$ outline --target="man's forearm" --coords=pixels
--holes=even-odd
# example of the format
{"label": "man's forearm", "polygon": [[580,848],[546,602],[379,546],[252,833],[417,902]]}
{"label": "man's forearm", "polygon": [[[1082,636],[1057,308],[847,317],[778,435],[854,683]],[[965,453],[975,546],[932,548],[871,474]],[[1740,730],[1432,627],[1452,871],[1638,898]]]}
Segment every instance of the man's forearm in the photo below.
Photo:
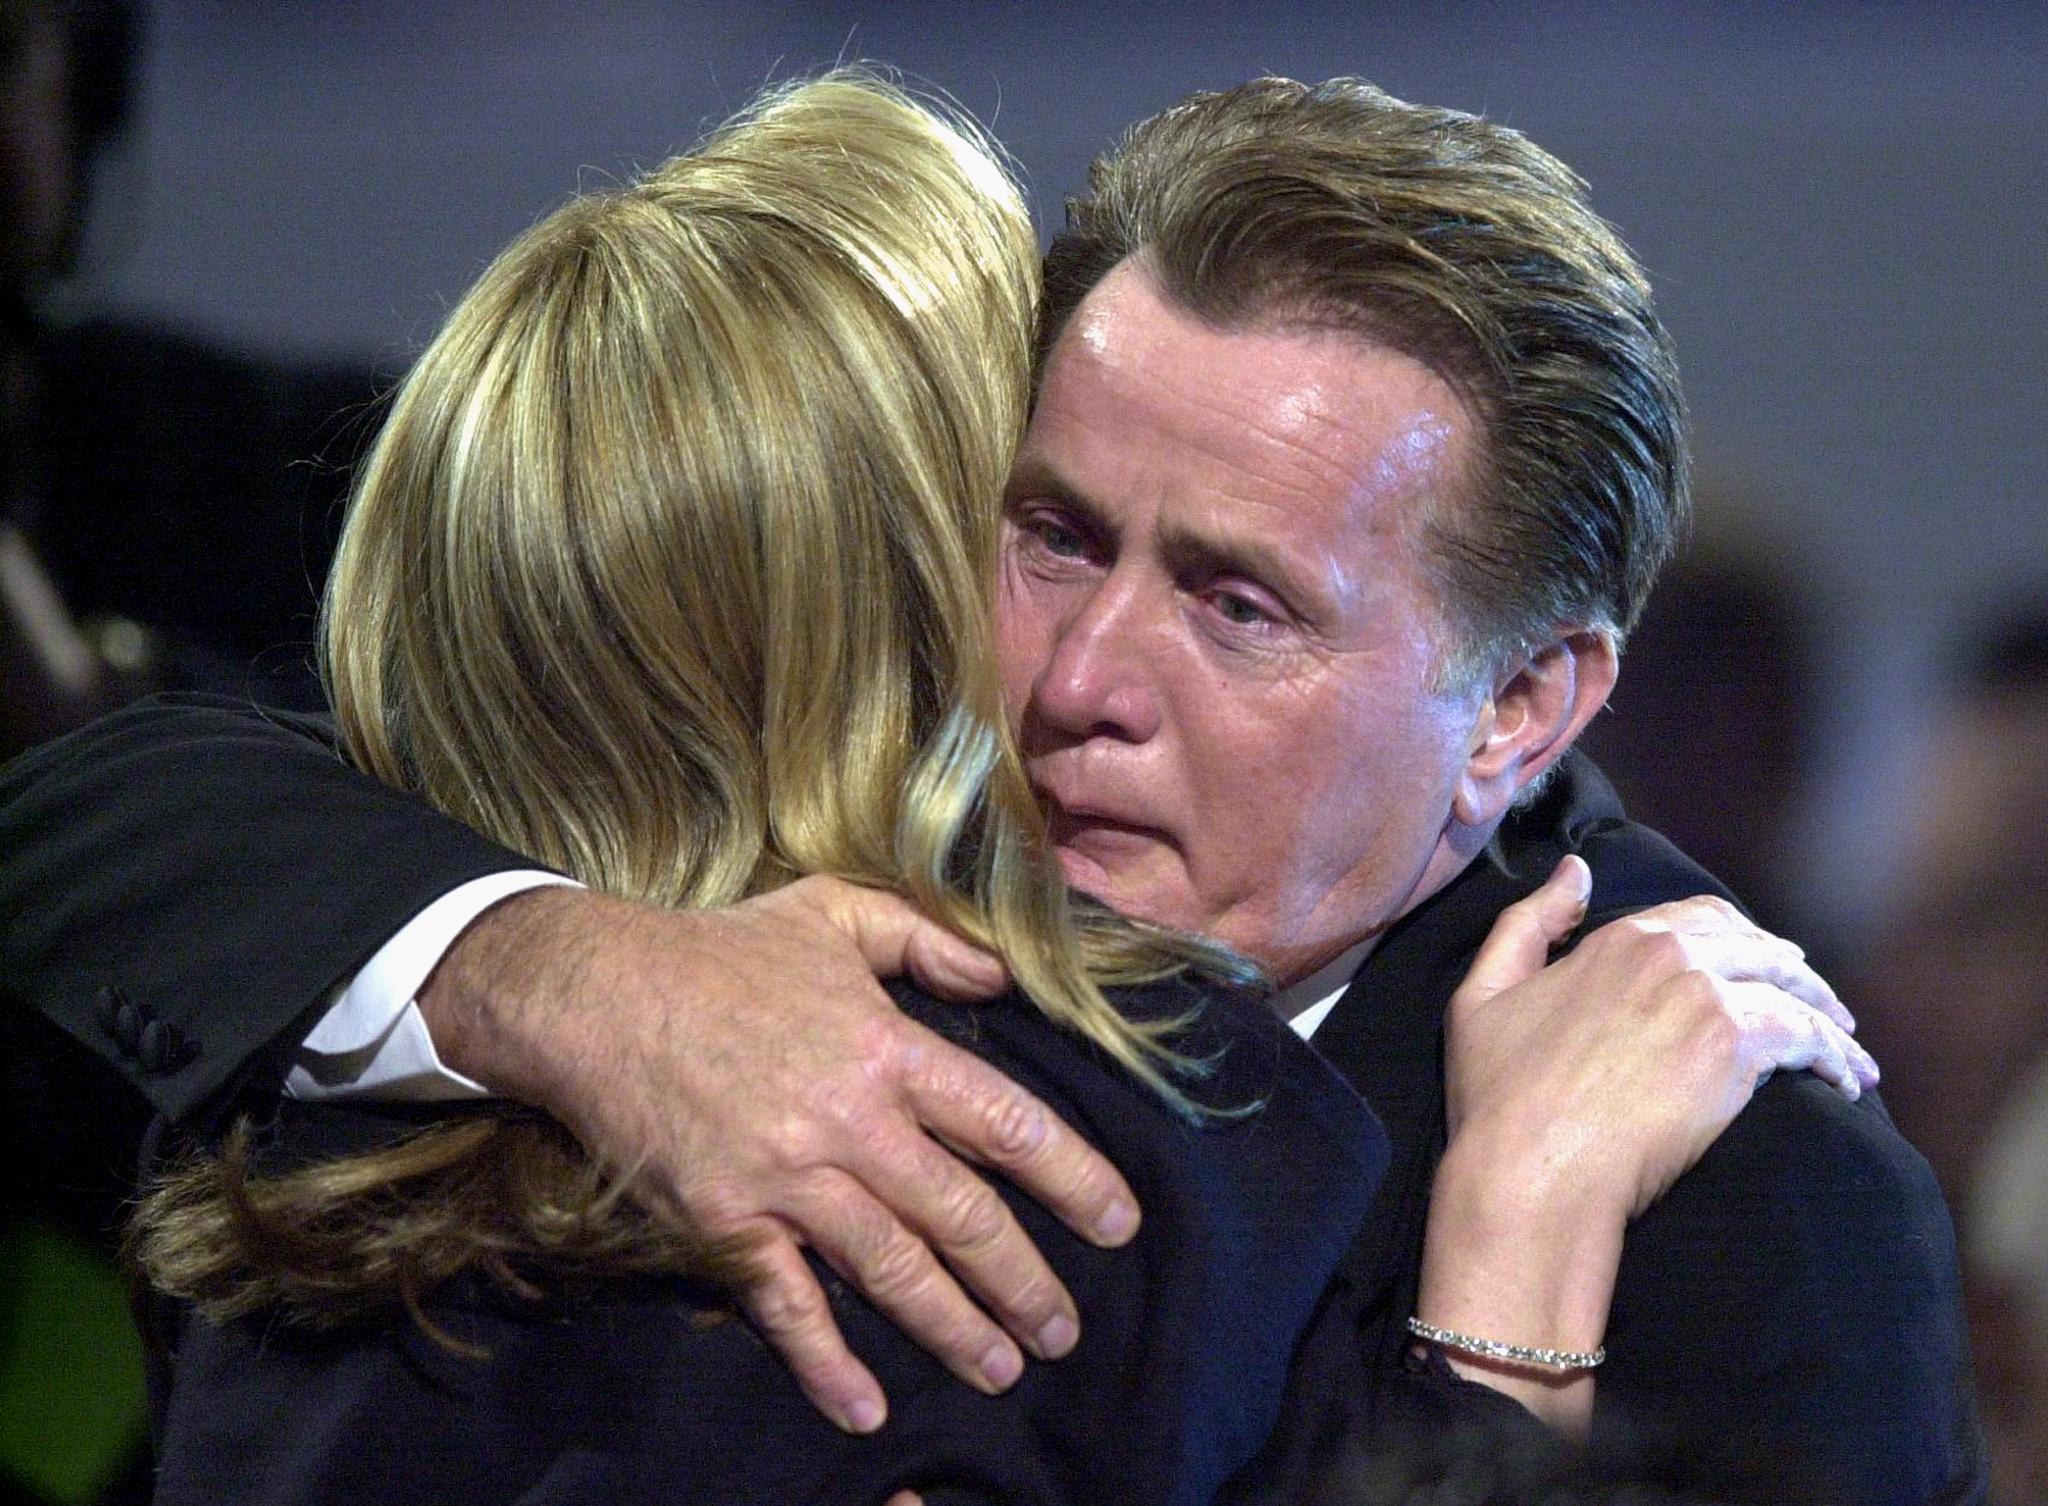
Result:
{"label": "man's forearm", "polygon": [[572,1109],[560,1086],[577,1065],[562,1058],[585,1033],[603,1031],[603,1014],[580,1019],[574,1001],[590,997],[589,974],[597,963],[595,930],[585,923],[593,906],[611,908],[610,904],[576,888],[546,888],[512,895],[477,917],[450,946],[419,991],[420,1010],[443,1065],[466,1078],[480,1080],[489,1091],[525,1102]]}
{"label": "man's forearm", "polygon": [[203,1120],[251,1077],[282,1078],[290,1049],[335,983],[355,970],[410,917],[460,882],[526,862],[405,795],[347,768],[324,739],[322,725],[210,697],[145,702],[32,754],[0,774],[0,976],[20,1002],[38,1009],[110,1063],[173,1120]]}
{"label": "man's forearm", "polygon": [[[303,1099],[358,1097],[419,1100],[458,1099],[488,1094],[489,1090],[447,1063],[421,1006],[430,981],[443,973],[457,942],[468,936],[485,914],[517,896],[542,887],[573,886],[571,881],[544,871],[512,869],[471,880],[433,902],[380,947],[359,972],[337,989],[296,1051],[285,1087],[292,1097]],[[440,994],[443,1008],[449,1003],[447,989]]]}
{"label": "man's forearm", "polygon": [[[1130,1238],[1139,1214],[1122,1177],[1013,1082],[905,1019],[874,980],[907,972],[946,997],[984,996],[1003,985],[1002,967],[889,895],[815,877],[725,911],[671,912],[585,892],[518,896],[452,951],[445,983],[471,979],[441,1002],[430,980],[421,1002],[450,1066],[496,1090],[551,1109],[609,1165],[640,1168],[638,1189],[720,1237],[771,1236],[746,1306],[827,1415],[860,1432],[880,1422],[881,1393],[841,1340],[795,1237],[829,1253],[895,1319],[979,1390],[1001,1390],[1023,1366],[1018,1341],[1041,1358],[1066,1352],[1079,1330],[1072,1303],[994,1193],[945,1149],[1000,1168],[1087,1237],[1109,1246]],[[532,864],[343,764],[315,723],[218,701],[164,700],[130,709],[0,775],[0,978],[125,1075],[163,1115],[202,1128],[246,1086],[276,1086],[338,979],[355,972],[407,921],[460,883]]]}

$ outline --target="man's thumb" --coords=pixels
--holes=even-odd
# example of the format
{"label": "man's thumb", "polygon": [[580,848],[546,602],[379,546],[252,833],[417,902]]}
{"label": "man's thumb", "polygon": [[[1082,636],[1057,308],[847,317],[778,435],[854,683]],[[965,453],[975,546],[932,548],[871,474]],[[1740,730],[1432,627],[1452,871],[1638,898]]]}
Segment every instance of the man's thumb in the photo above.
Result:
{"label": "man's thumb", "polygon": [[1551,949],[1566,939],[1584,918],[1591,890],[1591,872],[1584,860],[1574,854],[1564,857],[1541,887],[1501,912],[1459,989],[1461,996],[1482,1001],[1533,976],[1546,965]]}

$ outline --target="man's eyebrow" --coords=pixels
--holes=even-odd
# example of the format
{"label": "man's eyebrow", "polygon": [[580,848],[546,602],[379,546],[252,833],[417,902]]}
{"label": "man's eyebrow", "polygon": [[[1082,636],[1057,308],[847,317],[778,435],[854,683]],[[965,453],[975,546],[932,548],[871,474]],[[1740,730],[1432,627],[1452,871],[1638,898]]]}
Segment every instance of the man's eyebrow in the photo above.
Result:
{"label": "man's eyebrow", "polygon": [[1235,574],[1260,583],[1280,594],[1295,610],[1313,614],[1324,602],[1328,588],[1305,576],[1300,563],[1263,539],[1249,536],[1209,537],[1183,528],[1167,529],[1161,540],[1162,558],[1176,575],[1218,576]]}
{"label": "man's eyebrow", "polygon": [[1079,520],[1098,530],[1107,529],[1108,521],[1102,509],[1085,494],[1046,463],[1026,460],[1015,467],[1005,488],[1005,504],[1028,497],[1050,501],[1077,515]]}
{"label": "man's eyebrow", "polygon": [[[1183,527],[1167,529],[1161,541],[1163,561],[1176,576],[1209,577],[1234,574],[1259,582],[1280,595],[1288,606],[1308,619],[1318,619],[1330,610],[1330,584],[1304,575],[1301,564],[1264,539],[1255,536],[1209,537]],[[1106,536],[1116,532],[1103,509],[1044,460],[1024,459],[1016,465],[1005,491],[1005,504],[1028,497],[1054,502],[1093,532]]]}

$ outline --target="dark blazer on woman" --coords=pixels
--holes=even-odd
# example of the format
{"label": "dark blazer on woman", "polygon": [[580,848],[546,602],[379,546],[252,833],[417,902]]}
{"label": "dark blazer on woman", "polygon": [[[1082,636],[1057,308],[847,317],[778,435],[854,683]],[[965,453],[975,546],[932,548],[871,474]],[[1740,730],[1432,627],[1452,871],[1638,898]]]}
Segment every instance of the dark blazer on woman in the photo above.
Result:
{"label": "dark blazer on woman", "polygon": [[[682,1279],[624,1278],[562,1286],[540,1302],[514,1296],[481,1277],[459,1281],[428,1304],[432,1322],[488,1357],[451,1353],[403,1314],[326,1336],[254,1320],[219,1326],[173,1311],[158,1392],[159,1506],[198,1503],[882,1502],[898,1488],[919,1489],[928,1502],[1207,1502],[1255,1453],[1278,1417],[1289,1360],[1384,1168],[1384,1138],[1358,1098],[1259,1001],[1171,986],[1139,991],[1120,1002],[1147,1015],[1204,1008],[1185,1044],[1217,1065],[1195,1088],[1200,1102],[1245,1113],[1191,1125],[1104,1056],[1015,998],[964,1008],[898,989],[904,1008],[1024,1082],[1119,1163],[1140,1197],[1145,1223],[1129,1248],[1097,1251],[1006,1185],[1005,1195],[1080,1304],[1083,1337],[1066,1359],[1034,1365],[1008,1394],[984,1397],[953,1378],[858,1297],[825,1276],[849,1343],[875,1370],[892,1402],[890,1421],[873,1437],[847,1437],[814,1412],[780,1362],[741,1321],[705,1321],[712,1300]],[[420,1120],[418,1109],[354,1109],[284,1103],[266,1134],[268,1158],[292,1162],[372,1147]]]}

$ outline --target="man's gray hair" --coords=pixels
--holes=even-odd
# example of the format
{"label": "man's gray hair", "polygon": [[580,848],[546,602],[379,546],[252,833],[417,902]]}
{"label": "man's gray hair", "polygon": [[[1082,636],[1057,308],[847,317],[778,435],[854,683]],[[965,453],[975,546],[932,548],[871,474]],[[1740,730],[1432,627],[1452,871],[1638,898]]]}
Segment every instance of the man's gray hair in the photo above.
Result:
{"label": "man's gray hair", "polygon": [[1653,308],[1648,283],[1627,248],[1586,202],[1584,183],[1565,165],[1514,131],[1462,112],[1411,105],[1352,78],[1313,85],[1266,77],[1220,93],[1198,94],[1138,124],[1094,164],[1047,256],[1040,362],[1084,296],[1117,264],[1136,255],[1171,300],[1220,328],[1290,326],[1351,331],[1425,361],[1456,388],[1481,427],[1464,493],[1426,518],[1421,546],[1446,619],[1445,683],[1465,683],[1498,672],[1520,654],[1574,628],[1626,633],[1672,548],[1689,506],[1683,405],[1671,343]]}

